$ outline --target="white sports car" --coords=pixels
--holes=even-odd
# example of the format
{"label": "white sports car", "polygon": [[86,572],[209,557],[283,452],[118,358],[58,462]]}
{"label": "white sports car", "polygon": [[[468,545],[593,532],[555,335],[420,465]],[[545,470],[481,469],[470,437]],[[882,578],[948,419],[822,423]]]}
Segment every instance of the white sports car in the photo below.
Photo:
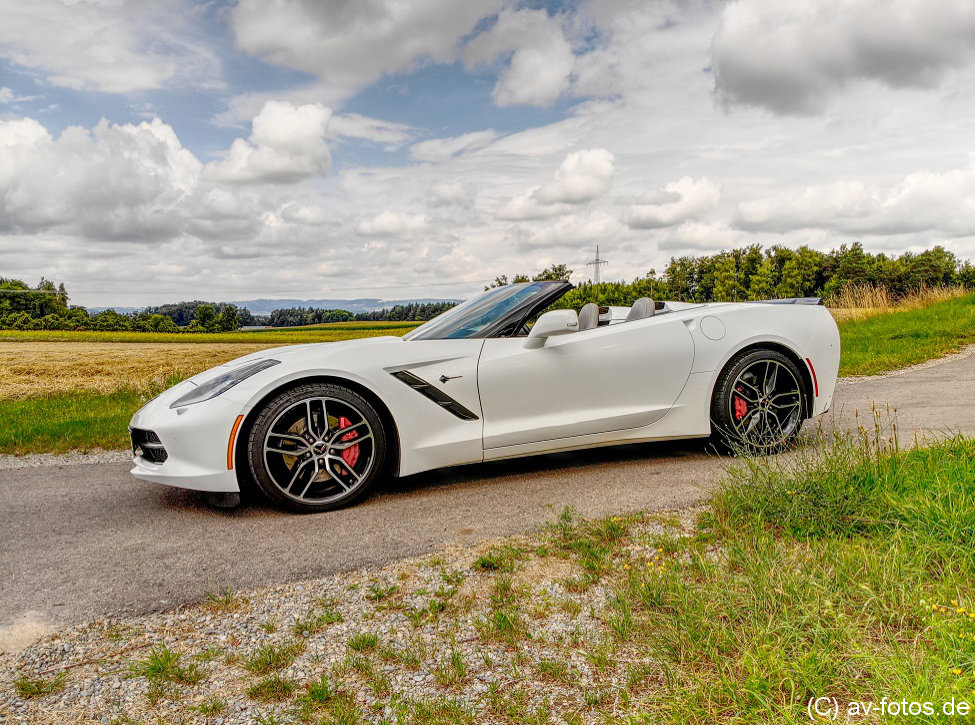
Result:
{"label": "white sports car", "polygon": [[584,306],[580,312],[563,308],[539,314],[573,287],[567,282],[533,282],[498,287],[472,298],[403,336],[289,346],[255,353],[217,367],[174,386],[139,410],[130,422],[135,476],[140,479],[218,494],[239,494],[241,484],[254,483],[272,502],[294,511],[311,512],[343,506],[363,497],[380,476],[403,476],[441,467],[574,449],[643,441],[718,436],[733,445],[759,451],[779,451],[796,436],[804,420],[827,411],[833,396],[841,347],[836,323],[817,299],[776,300],[771,302],[694,304],[640,299],[630,307]]}

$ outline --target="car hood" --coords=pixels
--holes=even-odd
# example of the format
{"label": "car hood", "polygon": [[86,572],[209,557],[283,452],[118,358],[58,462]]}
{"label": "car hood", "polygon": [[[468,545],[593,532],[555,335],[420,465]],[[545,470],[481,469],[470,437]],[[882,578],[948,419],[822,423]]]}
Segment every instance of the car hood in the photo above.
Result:
{"label": "car hood", "polygon": [[393,336],[383,336],[354,339],[343,341],[289,345],[266,349],[245,355],[208,369],[188,379],[187,382],[192,382],[209,377],[217,370],[232,368],[255,361],[266,359],[274,359],[284,363],[299,363],[304,360],[312,359],[317,362],[326,361],[334,355],[352,348],[359,348],[365,351],[378,345],[403,344],[404,342],[401,338]]}

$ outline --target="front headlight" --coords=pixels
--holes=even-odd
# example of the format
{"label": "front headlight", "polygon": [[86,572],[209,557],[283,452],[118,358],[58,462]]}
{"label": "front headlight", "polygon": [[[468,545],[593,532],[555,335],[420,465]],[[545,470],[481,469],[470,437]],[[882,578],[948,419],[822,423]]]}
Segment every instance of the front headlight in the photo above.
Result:
{"label": "front headlight", "polygon": [[171,404],[170,408],[181,407],[209,400],[222,394],[237,384],[259,372],[280,363],[280,361],[272,359],[263,359],[224,372],[219,375],[200,384]]}

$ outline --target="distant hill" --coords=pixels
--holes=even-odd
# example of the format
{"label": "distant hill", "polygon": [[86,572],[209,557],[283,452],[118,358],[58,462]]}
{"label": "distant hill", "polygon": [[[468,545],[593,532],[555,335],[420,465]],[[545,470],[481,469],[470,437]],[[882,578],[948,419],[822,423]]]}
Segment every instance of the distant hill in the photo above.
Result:
{"label": "distant hill", "polygon": [[[423,304],[438,302],[460,302],[456,299],[430,298],[421,298],[402,300],[385,300],[377,298],[341,299],[263,299],[230,302],[239,308],[246,309],[255,315],[267,315],[277,309],[301,308],[334,309],[342,309],[353,313],[368,312],[392,307],[396,305]],[[139,312],[146,307],[87,307],[89,313],[94,314],[107,309],[112,309],[121,314]]]}

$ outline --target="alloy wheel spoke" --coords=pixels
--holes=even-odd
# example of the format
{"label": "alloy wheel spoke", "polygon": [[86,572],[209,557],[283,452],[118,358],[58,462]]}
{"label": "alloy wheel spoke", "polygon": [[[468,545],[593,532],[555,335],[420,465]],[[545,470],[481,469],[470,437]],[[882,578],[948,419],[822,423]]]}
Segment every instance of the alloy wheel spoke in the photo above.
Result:
{"label": "alloy wheel spoke", "polygon": [[772,361],[768,361],[766,367],[764,382],[764,395],[769,396],[775,388],[778,374],[778,364]]}
{"label": "alloy wheel spoke", "polygon": [[345,450],[360,443],[371,439],[372,435],[371,432],[359,437],[357,437],[346,442],[330,444],[329,448],[332,450],[341,451]]}
{"label": "alloy wheel spoke", "polygon": [[314,459],[308,459],[298,464],[292,471],[293,475],[286,489],[290,492],[298,480],[301,473],[309,463],[315,463],[315,465],[317,470],[317,464]]}
{"label": "alloy wheel spoke", "polygon": [[334,469],[335,465],[341,465],[341,469],[351,475],[353,479],[353,485],[357,484],[361,481],[361,477],[352,470],[344,460],[337,456],[328,455],[326,462],[326,467],[327,471],[332,477],[340,485],[347,491],[350,487],[340,476],[340,474]]}
{"label": "alloy wheel spoke", "polygon": [[[352,424],[338,430],[330,436],[330,445],[335,446],[335,442],[340,441],[342,437],[362,426],[366,426],[367,431],[369,427],[367,421],[364,419],[357,423]],[[360,440],[358,438],[354,440]]]}
{"label": "alloy wheel spoke", "polygon": [[265,446],[265,453],[275,453],[288,456],[299,457],[308,453],[310,449],[306,447],[301,449],[291,449],[293,450],[277,448],[269,446]]}

